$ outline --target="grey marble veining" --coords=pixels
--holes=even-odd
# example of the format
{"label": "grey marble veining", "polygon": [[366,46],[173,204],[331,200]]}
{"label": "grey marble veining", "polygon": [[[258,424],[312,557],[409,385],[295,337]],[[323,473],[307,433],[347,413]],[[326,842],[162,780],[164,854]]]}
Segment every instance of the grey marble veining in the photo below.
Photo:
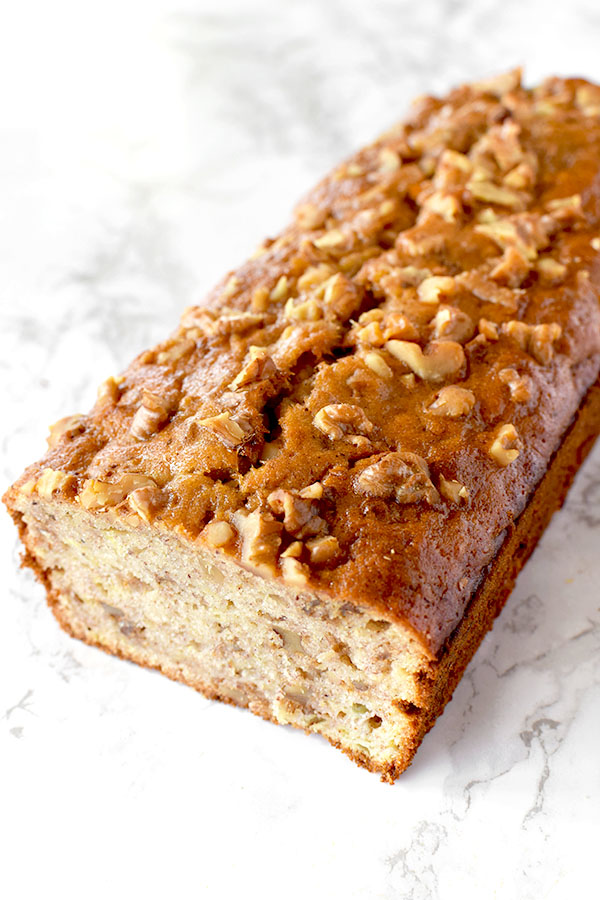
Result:
{"label": "grey marble veining", "polygon": [[[3,588],[0,609],[0,884],[8,897],[81,895],[173,895],[451,900],[455,898],[565,898],[589,892],[600,825],[600,450],[596,448],[523,574],[507,606],[467,671],[447,711],[423,744],[415,763],[392,789],[356,768],[322,741],[264,723],[69,639],[56,626],[30,573],[19,571],[15,533],[5,514],[0,517]],[[102,4],[30,1],[0,9],[0,372],[3,388],[0,476],[5,485],[42,450],[48,422],[91,405],[97,384],[174,326],[180,311],[284,222],[292,205],[331,165],[399,118],[412,96],[523,63],[531,80],[556,71],[600,78],[600,6],[593,0],[560,4],[482,0],[247,2],[240,0],[109,0]]]}

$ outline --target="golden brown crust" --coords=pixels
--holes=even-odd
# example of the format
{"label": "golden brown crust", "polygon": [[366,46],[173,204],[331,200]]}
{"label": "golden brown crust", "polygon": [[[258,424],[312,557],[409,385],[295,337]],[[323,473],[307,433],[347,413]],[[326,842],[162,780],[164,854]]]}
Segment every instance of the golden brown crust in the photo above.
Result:
{"label": "golden brown crust", "polygon": [[538,483],[600,365],[600,248],[597,237],[600,214],[600,89],[579,79],[550,79],[535,90],[524,90],[513,72],[491,84],[461,87],[443,99],[422,99],[409,121],[344,163],[299,205],[294,224],[218,286],[204,306],[187,310],[173,337],[139,357],[120,379],[108,379],[91,414],[60,423],[48,454],[16,483],[73,499],[91,510],[106,507],[196,536],[214,521],[229,525],[228,551],[259,572],[371,605],[411,625],[432,654],[439,654],[457,626],[486,566]]}

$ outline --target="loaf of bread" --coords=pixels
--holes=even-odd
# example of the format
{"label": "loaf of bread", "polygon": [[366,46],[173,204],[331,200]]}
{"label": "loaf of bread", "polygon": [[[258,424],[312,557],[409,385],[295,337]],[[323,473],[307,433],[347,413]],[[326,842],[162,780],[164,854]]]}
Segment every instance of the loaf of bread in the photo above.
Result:
{"label": "loaf of bread", "polygon": [[411,761],[420,741],[442,710],[600,428],[600,88],[583,80],[552,78],[534,89],[525,89],[516,70],[489,81],[460,87],[444,99],[421,98],[406,121],[341,165],[298,206],[293,223],[218,286],[203,305],[187,309],[174,335],[103,384],[92,412],[63,419],[51,429],[48,452],[4,496],[25,545],[24,560],[44,583],[56,619],[71,635],[184,682],[213,698],[246,707],[265,718],[321,734],[363,766],[392,782]]}

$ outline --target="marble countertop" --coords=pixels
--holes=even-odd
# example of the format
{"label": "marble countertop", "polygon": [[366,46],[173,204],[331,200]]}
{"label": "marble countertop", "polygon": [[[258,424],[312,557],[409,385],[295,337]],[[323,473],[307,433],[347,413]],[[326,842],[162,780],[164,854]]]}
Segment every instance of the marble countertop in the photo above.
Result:
{"label": "marble countertop", "polygon": [[[56,626],[30,573],[19,571],[16,536],[5,512],[0,515],[2,591],[0,610],[0,880],[6,897],[59,896],[179,896],[451,900],[459,898],[560,898],[583,895],[595,873],[600,817],[600,446],[596,447],[523,574],[507,606],[412,765],[394,787],[384,785],[317,738],[274,726],[72,640]],[[101,3],[22,1],[0,11],[0,363],[3,413],[1,479],[4,487],[43,449],[48,422],[90,406],[98,383],[173,328],[179,313],[284,222],[296,198],[333,164],[401,116],[412,96],[525,63],[530,81],[554,72],[600,78],[600,6],[593,0],[554,5],[549,17],[547,2],[339,0],[220,0],[105,0]]]}

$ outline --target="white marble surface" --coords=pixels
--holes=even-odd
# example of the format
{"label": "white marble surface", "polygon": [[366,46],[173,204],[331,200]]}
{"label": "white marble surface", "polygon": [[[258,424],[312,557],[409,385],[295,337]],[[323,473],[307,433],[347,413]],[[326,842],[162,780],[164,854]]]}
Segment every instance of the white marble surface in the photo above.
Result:
{"label": "white marble surface", "polygon": [[[69,639],[55,625],[30,574],[17,570],[18,549],[8,517],[1,514],[0,695],[0,892],[6,897],[180,896],[285,898],[517,898],[521,900],[593,895],[600,821],[600,450],[598,446],[524,573],[507,607],[409,770],[394,787],[383,785],[316,738],[271,725]],[[527,61],[530,80],[555,71],[600,78],[600,6],[593,0],[550,5],[545,2],[312,0],[308,2],[167,0],[38,3],[24,1],[0,7],[0,266],[3,486],[42,450],[48,422],[91,405],[97,383],[173,327],[179,312],[282,223],[298,195],[340,158],[400,117],[410,97]]]}

